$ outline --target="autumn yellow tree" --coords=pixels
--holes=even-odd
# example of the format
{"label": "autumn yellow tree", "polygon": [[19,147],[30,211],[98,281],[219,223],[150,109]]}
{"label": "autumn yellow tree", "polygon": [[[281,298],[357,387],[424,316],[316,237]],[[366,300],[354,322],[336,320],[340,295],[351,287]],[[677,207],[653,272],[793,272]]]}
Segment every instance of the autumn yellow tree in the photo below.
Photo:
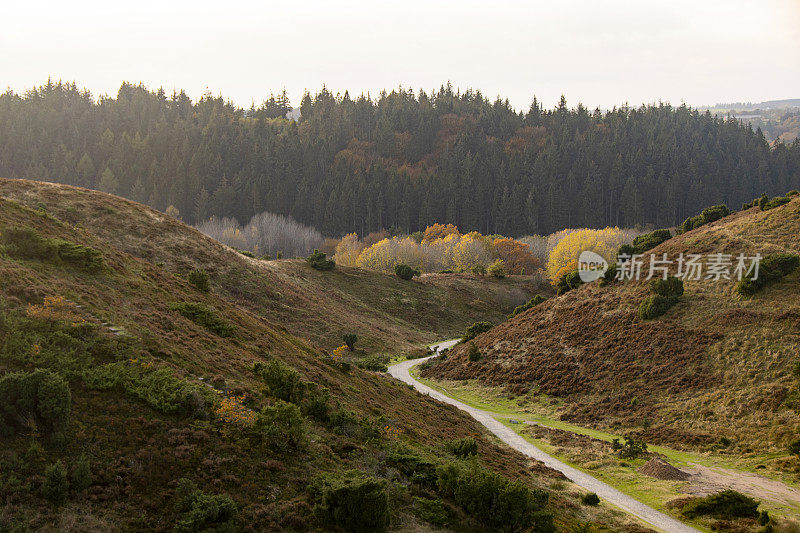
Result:
{"label": "autumn yellow tree", "polygon": [[476,267],[482,267],[485,269],[494,259],[495,253],[490,240],[486,237],[477,232],[472,232],[461,237],[460,241],[454,247],[452,251],[452,261],[457,270],[465,271],[469,271]]}
{"label": "autumn yellow tree", "polygon": [[452,224],[443,224],[437,223],[429,226],[425,229],[422,241],[423,244],[428,244],[439,239],[442,239],[452,234],[459,235],[460,233],[457,227]]}
{"label": "autumn yellow tree", "polygon": [[562,275],[573,270],[577,269],[578,259],[582,251],[592,251],[599,254],[610,263],[615,262],[617,252],[620,246],[628,241],[628,233],[616,227],[608,227],[601,230],[583,229],[572,232],[561,240],[551,252],[548,261],[547,274],[551,281],[555,284]]}
{"label": "autumn yellow tree", "polygon": [[344,236],[335,247],[335,252],[334,259],[337,265],[352,266],[356,266],[358,258],[365,247],[356,233],[351,233]]}

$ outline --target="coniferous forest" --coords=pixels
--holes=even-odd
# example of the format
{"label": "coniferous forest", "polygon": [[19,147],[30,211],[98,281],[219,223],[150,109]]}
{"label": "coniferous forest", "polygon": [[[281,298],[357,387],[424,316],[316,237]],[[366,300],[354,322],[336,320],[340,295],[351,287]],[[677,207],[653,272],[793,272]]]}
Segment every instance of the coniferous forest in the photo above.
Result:
{"label": "coniferous forest", "polygon": [[725,203],[734,208],[764,192],[775,195],[800,186],[800,142],[770,145],[759,130],[682,106],[659,105],[591,111],[580,105],[572,108],[563,98],[555,109],[545,109],[534,99],[530,108],[520,113],[502,99],[490,100],[477,91],[458,92],[447,85],[432,93],[400,89],[374,97],[335,95],[324,88],[315,95],[306,94],[294,114],[285,92],[249,109],[238,108],[221,97],[206,96],[194,102],[183,92],[170,95],[124,82],[115,97],[96,97],[72,84],[49,82],[22,95],[9,91],[0,96],[0,176],[39,179],[105,190],[164,210],[173,205],[186,223],[198,223],[212,216],[231,216],[243,223],[262,211],[288,215],[331,236],[390,228],[410,233],[436,222],[454,223],[462,230],[515,236],[556,231],[561,228],[677,224],[709,205]]}

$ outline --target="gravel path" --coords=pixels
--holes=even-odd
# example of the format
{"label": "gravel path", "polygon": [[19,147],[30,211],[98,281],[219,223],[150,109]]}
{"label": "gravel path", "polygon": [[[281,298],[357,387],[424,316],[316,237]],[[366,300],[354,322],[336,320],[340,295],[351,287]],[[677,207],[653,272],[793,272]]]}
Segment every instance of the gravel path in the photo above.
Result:
{"label": "gravel path", "polygon": [[[410,374],[410,369],[429,358],[404,361],[389,367],[388,371],[393,377],[411,385],[420,392],[465,411],[482,424],[501,440],[516,450],[562,473],[574,483],[596,494],[602,499],[639,518],[659,530],[672,533],[695,532],[699,531],[626,495],[609,485],[577,469],[570,466],[547,454],[527,441],[511,429],[495,419],[492,413],[471,407],[447,396],[415,380]],[[457,344],[457,339],[434,345],[437,352]]]}

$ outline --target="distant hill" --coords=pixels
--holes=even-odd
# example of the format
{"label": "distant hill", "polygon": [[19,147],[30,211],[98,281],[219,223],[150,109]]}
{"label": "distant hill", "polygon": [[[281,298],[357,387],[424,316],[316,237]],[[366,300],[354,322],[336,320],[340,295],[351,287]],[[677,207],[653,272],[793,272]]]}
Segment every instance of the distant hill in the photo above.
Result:
{"label": "distant hill", "polygon": [[800,99],[787,99],[785,100],[775,100],[756,103],[745,103],[717,104],[711,107],[699,108],[703,110],[707,110],[714,114],[734,117],[749,125],[754,129],[761,129],[767,139],[771,142],[780,141],[786,144],[791,143],[800,136]]}
{"label": "distant hill", "polygon": [[749,102],[745,103],[741,102],[731,103],[719,103],[712,106],[701,106],[700,109],[721,110],[748,110],[765,109],[763,110],[776,109],[800,108],[800,98],[795,99],[773,100],[756,103]]}
{"label": "distant hill", "polygon": [[[734,292],[734,281],[685,281],[685,292],[678,304],[660,318],[644,322],[637,315],[638,306],[649,294],[646,280],[615,283],[602,287],[596,282],[551,299],[495,327],[473,340],[484,357],[479,362],[468,361],[467,346],[456,347],[445,359],[428,369],[424,375],[441,379],[476,379],[488,384],[506,386],[517,392],[536,391],[565,400],[560,417],[587,425],[639,432],[649,442],[665,442],[674,446],[703,448],[724,436],[737,442],[738,451],[758,450],[778,452],[773,467],[779,468],[788,443],[800,434],[800,383],[793,372],[800,359],[800,272],[796,272],[745,301]],[[765,212],[753,207],[671,239],[647,253],[675,258],[681,253],[765,254],[783,252],[800,253],[800,198]]]}
{"label": "distant hill", "polygon": [[[581,508],[571,485],[550,489],[561,476],[498,445],[471,417],[420,395],[382,373],[358,368],[365,356],[418,346],[450,331],[444,320],[451,312],[477,315],[516,300],[514,284],[495,283],[504,290],[482,289],[476,279],[410,281],[344,268],[321,274],[300,261],[263,263],[251,260],[163,214],[115,196],[72,187],[17,180],[0,180],[0,411],[0,529],[105,530],[327,530],[344,520],[368,520],[369,529],[429,528],[443,516],[453,527],[484,531],[483,518],[436,491],[436,467],[454,460],[443,445],[449,439],[472,436],[477,442],[480,465],[550,495],[536,491],[540,521],[552,514],[558,527],[569,529],[588,519],[613,530],[640,531],[640,527],[618,516]],[[335,356],[315,343],[334,347],[343,332],[359,333],[356,355]],[[357,505],[343,516],[338,497]],[[210,291],[204,293],[202,277],[195,269],[209,273]]]}

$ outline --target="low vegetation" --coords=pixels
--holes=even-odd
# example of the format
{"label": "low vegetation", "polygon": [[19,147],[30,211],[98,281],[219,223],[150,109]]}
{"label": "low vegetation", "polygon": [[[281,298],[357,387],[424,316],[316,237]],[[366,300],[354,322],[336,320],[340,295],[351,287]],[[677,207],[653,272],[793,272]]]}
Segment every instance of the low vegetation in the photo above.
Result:
{"label": "low vegetation", "polygon": [[512,318],[525,311],[534,307],[538,305],[546,300],[546,298],[540,295],[537,295],[524,304],[516,307],[512,313],[507,318]]}
{"label": "low vegetation", "polygon": [[482,333],[490,330],[495,325],[490,322],[484,321],[480,322],[476,322],[467,328],[465,333],[462,338],[462,342],[466,342],[471,340]]}
{"label": "low vegetation", "polygon": [[762,290],[767,286],[780,280],[794,271],[800,264],[800,256],[788,253],[781,254],[772,254],[764,256],[761,260],[758,268],[758,272],[753,271],[745,273],[743,277],[736,285],[735,289],[737,293],[743,297],[748,298],[753,296]]}
{"label": "low vegetation", "polygon": [[649,286],[651,294],[640,304],[638,314],[639,318],[643,320],[652,320],[664,314],[673,306],[678,302],[684,291],[682,280],[673,276],[669,276],[665,279],[654,279],[650,281]]}
{"label": "low vegetation", "polygon": [[332,270],[335,266],[335,261],[326,258],[326,254],[316,249],[306,258],[306,262],[313,268],[317,270],[325,271]]}
{"label": "low vegetation", "polygon": [[48,239],[43,237],[35,230],[25,227],[6,227],[0,234],[0,242],[8,255],[14,258],[45,261],[51,263],[68,265],[89,272],[97,272],[103,269],[104,264],[101,252],[90,247],[61,239]]}
{"label": "low vegetation", "polygon": [[170,308],[176,311],[186,318],[221,337],[231,337],[235,332],[235,326],[218,316],[217,312],[204,304],[197,302],[177,302],[170,304]]}
{"label": "low vegetation", "polygon": [[727,490],[701,498],[697,498],[693,499],[684,505],[681,512],[686,516],[692,518],[703,516],[710,516],[721,519],[752,518],[757,518],[759,515],[758,510],[759,502],[750,497],[733,490]]}
{"label": "low vegetation", "polygon": [[394,268],[394,272],[398,277],[407,281],[412,279],[414,276],[418,276],[421,274],[419,270],[411,267],[403,263],[397,263]]}
{"label": "low vegetation", "polygon": [[693,217],[687,218],[678,229],[678,233],[685,233],[730,215],[730,211],[726,205],[722,204],[705,208],[701,213],[702,214]]}

